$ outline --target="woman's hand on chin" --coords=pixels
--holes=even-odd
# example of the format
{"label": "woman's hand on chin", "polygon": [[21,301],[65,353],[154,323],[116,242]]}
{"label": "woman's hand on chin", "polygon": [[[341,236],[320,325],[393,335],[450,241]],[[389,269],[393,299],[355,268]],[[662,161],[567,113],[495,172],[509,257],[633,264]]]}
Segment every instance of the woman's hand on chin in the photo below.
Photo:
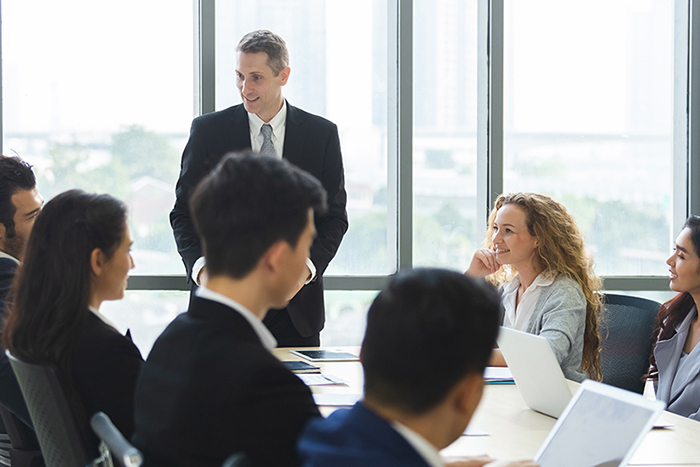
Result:
{"label": "woman's hand on chin", "polygon": [[489,249],[477,249],[474,254],[470,266],[465,272],[466,275],[479,278],[495,273],[501,266],[497,261],[496,256],[494,251]]}

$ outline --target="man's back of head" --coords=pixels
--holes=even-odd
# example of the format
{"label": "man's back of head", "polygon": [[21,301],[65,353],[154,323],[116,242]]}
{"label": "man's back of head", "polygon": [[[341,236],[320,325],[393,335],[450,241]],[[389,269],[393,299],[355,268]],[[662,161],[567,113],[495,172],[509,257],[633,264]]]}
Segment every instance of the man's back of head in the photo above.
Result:
{"label": "man's back of head", "polygon": [[308,222],[308,213],[311,208],[318,215],[326,209],[325,193],[319,182],[310,175],[283,160],[262,156],[251,151],[226,156],[209,175],[202,180],[191,199],[190,208],[195,226],[200,236],[209,275],[223,275],[237,279],[245,277],[256,265],[261,256],[273,243],[282,240],[295,247]]}
{"label": "man's back of head", "polygon": [[23,254],[33,222],[40,209],[43,201],[39,195],[36,186],[36,179],[30,165],[18,157],[6,156],[0,156],[0,250],[18,259],[22,259]]}
{"label": "man's back of head", "polygon": [[497,294],[489,285],[477,282],[457,272],[427,268],[401,272],[379,293],[369,310],[367,327],[362,349],[362,360],[365,377],[365,398],[408,414],[420,415],[441,402],[453,386],[468,373],[483,374],[493,348],[498,329],[499,301]]}
{"label": "man's back of head", "polygon": [[483,389],[483,372],[488,362],[498,330],[499,297],[493,288],[456,272],[438,269],[416,269],[400,272],[383,288],[368,311],[367,326],[360,358],[364,369],[364,399],[350,410],[337,410],[326,419],[310,422],[300,440],[299,447],[303,465],[309,467],[332,465],[356,466],[371,465],[424,467],[443,464],[438,451],[451,443],[461,435],[478,405]]}

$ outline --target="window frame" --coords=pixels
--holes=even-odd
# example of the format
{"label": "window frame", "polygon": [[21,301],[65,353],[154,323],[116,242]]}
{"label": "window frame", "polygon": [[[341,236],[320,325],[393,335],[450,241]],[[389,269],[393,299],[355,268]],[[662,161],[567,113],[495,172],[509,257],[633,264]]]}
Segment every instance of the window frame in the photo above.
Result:
{"label": "window frame", "polygon": [[[397,270],[413,268],[413,5],[411,1],[389,1],[389,57],[388,84],[392,92],[389,97],[388,197],[389,233],[397,236],[396,249],[391,258]],[[681,228],[689,213],[700,213],[700,39],[697,47],[693,47],[694,37],[700,38],[700,7],[689,0],[675,0],[673,136],[673,164],[672,239]],[[503,188],[503,106],[504,0],[478,0],[477,133],[477,219],[481,235],[485,234],[488,211]],[[194,108],[197,115],[215,111],[215,0],[193,0],[195,28],[194,40],[195,70]],[[664,276],[604,276],[604,288],[608,290],[631,291],[639,290],[668,291],[668,278]],[[325,290],[380,290],[391,276],[358,275],[354,276],[324,276]],[[186,277],[182,275],[135,275],[129,280],[128,290],[190,290]],[[0,64],[2,60],[2,20],[0,11]],[[3,130],[3,116],[0,110],[0,136]],[[2,89],[0,85],[0,109],[2,109]],[[0,154],[4,148],[0,137]]]}

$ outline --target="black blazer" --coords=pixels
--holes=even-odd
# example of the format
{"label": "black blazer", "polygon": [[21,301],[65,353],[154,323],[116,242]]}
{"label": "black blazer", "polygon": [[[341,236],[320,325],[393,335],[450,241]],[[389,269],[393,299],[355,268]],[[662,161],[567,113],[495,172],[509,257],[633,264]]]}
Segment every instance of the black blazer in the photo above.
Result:
{"label": "black blazer", "polygon": [[[0,344],[0,404],[10,411],[29,427],[33,427],[29,413],[20,388],[13,370],[5,353],[5,349]],[[3,258],[0,258],[0,307],[2,319],[0,319],[0,326],[4,325],[6,298],[10,288],[18,266],[16,262],[8,258]]]}
{"label": "black blazer", "polygon": [[[348,227],[343,168],[337,126],[331,122],[287,104],[287,112],[283,158],[317,178],[326,190],[328,199],[328,212],[315,217],[317,237],[311,248],[311,259],[317,269],[317,279],[304,287],[290,302],[287,307],[291,319],[299,333],[305,337],[317,334],[323,327],[325,319],[324,310],[322,275],[335,254]],[[200,243],[189,215],[189,199],[200,180],[211,171],[225,154],[251,148],[248,114],[242,104],[198,117],[192,123],[189,140],[183,152],[180,176],[176,186],[176,203],[170,215],[170,219],[178,249],[190,279],[193,265],[202,254]]]}
{"label": "black blazer", "polygon": [[302,429],[311,418],[319,415],[308,388],[265,348],[248,322],[236,311],[225,305],[194,296],[189,311],[178,316],[155,342],[137,385],[135,405],[136,432],[133,438],[134,443],[143,453],[147,466],[221,466],[225,458],[236,452],[246,452],[255,467],[274,466],[297,466],[296,442]]}
{"label": "black blazer", "polygon": [[86,412],[87,417],[99,411],[106,413],[115,425],[126,437],[130,437],[134,432],[133,409],[134,390],[143,362],[142,356],[128,334],[124,336],[90,312],[77,339],[70,362],[70,370],[73,386]]}

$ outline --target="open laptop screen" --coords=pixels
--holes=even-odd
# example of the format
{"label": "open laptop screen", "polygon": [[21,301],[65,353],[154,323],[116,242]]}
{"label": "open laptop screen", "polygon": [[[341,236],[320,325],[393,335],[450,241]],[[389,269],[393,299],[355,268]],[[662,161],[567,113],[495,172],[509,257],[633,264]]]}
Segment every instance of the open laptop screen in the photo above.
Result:
{"label": "open laptop screen", "polygon": [[648,400],[637,394],[607,385],[587,380],[580,387],[553,428],[534,459],[543,467],[559,467],[563,465],[570,467],[588,467],[601,466],[610,467],[625,466],[636,448],[664,408],[663,402]]}

